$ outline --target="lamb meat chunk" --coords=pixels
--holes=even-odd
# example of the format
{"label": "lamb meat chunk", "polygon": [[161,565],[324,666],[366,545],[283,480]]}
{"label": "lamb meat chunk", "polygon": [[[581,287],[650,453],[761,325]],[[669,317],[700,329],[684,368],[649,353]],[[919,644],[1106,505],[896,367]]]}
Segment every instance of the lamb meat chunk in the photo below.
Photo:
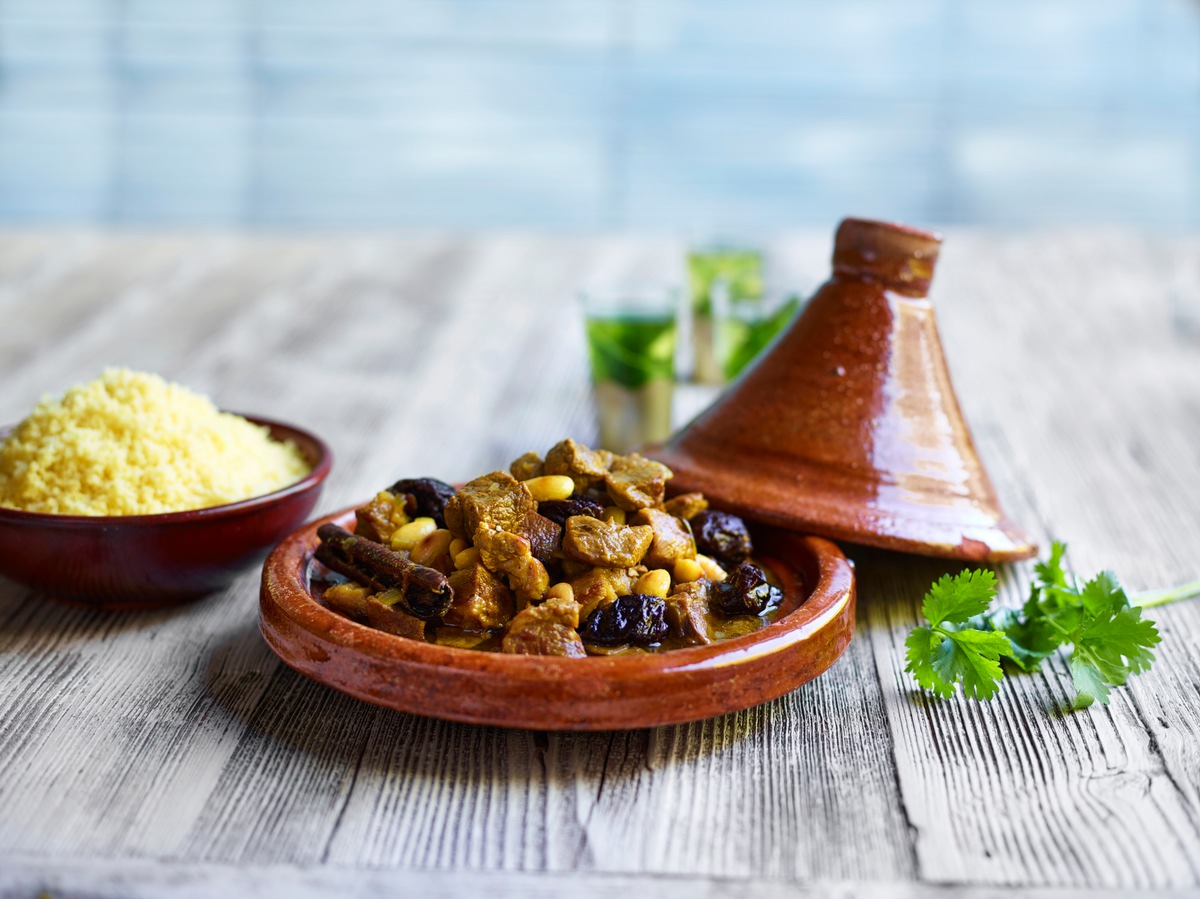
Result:
{"label": "lamb meat chunk", "polygon": [[637,565],[646,554],[654,538],[653,528],[646,526],[627,526],[601,520],[584,515],[577,515],[567,519],[562,545],[563,552],[570,557],[596,566],[612,568],[627,568]]}
{"label": "lamb meat chunk", "polygon": [[578,633],[573,629],[557,623],[549,622],[511,630],[502,640],[501,651],[505,653],[516,654],[581,658],[587,655]]}
{"label": "lamb meat chunk", "polygon": [[366,505],[355,510],[356,522],[354,534],[384,545],[389,545],[392,534],[408,520],[404,512],[404,497],[398,497],[387,491],[381,491]]}
{"label": "lamb meat chunk", "polygon": [[666,620],[671,634],[686,643],[692,645],[712,643],[707,616],[712,588],[712,584],[705,579],[701,580],[679,584],[666,600]]}
{"label": "lamb meat chunk", "polygon": [[602,451],[594,451],[568,438],[555,445],[547,454],[543,468],[544,475],[566,475],[571,477],[575,483],[577,493],[583,493],[591,487],[603,483],[608,469],[608,464],[612,456]]}
{"label": "lamb meat chunk", "polygon": [[530,512],[519,534],[530,542],[532,555],[544,565],[551,563],[555,553],[560,550],[562,538],[562,526],[537,512]]}
{"label": "lamb meat chunk", "polygon": [[569,579],[586,573],[594,568],[587,563],[564,556],[561,563],[562,574],[564,578]]}
{"label": "lamb meat chunk", "polygon": [[549,587],[549,575],[544,565],[532,555],[532,548],[529,540],[517,534],[505,531],[491,532],[480,529],[476,543],[484,565],[495,573],[507,575],[509,585],[522,603],[539,600],[545,595]]}
{"label": "lamb meat chunk", "polygon": [[632,524],[650,526],[653,532],[653,541],[649,550],[643,560],[646,565],[652,568],[671,568],[678,559],[694,559],[696,555],[696,546],[688,526],[678,518],[666,512],[653,509],[642,509],[632,519]]}
{"label": "lamb meat chunk", "polygon": [[442,619],[445,624],[467,631],[480,632],[499,629],[508,623],[516,612],[515,603],[512,593],[502,581],[482,564],[476,563],[451,575],[449,580],[454,592],[454,601]]}
{"label": "lamb meat chunk", "polygon": [[498,471],[471,480],[447,502],[445,509],[446,526],[457,536],[477,545],[480,531],[504,531],[515,533],[523,526],[529,513],[536,510],[536,504],[527,487],[506,472]]}
{"label": "lamb meat chunk", "polygon": [[615,457],[605,480],[608,493],[614,504],[627,511],[635,511],[645,508],[656,508],[662,505],[665,492],[665,481],[674,475],[664,464],[647,459],[636,453],[631,454]]}
{"label": "lamb meat chunk", "polygon": [[384,601],[392,591],[367,599],[365,604],[366,618],[370,626],[394,635],[416,640],[425,640],[425,622],[406,613],[395,604]]}
{"label": "lamb meat chunk", "polygon": [[543,460],[537,453],[532,451],[526,453],[511,463],[509,471],[515,479],[522,481],[541,476],[543,472]]}
{"label": "lamb meat chunk", "polygon": [[664,507],[667,512],[682,520],[688,520],[698,513],[707,509],[709,504],[707,499],[700,493],[685,493],[665,501]]}
{"label": "lamb meat chunk", "polygon": [[619,596],[631,593],[636,577],[630,575],[631,569],[595,567],[566,581],[572,588],[575,600],[582,606],[581,616],[585,618],[598,606],[613,601]]}
{"label": "lamb meat chunk", "polygon": [[571,600],[552,597],[541,604],[527,608],[517,614],[510,622],[500,648],[504,653],[574,657],[587,656],[582,641],[576,629],[579,624],[579,604]]}

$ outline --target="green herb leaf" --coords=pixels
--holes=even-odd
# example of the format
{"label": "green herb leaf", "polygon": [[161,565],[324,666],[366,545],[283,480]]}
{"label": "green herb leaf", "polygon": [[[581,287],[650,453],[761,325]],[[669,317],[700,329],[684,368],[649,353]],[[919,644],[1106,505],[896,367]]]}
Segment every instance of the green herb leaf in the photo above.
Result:
{"label": "green herb leaf", "polygon": [[[945,698],[953,694],[955,684],[960,684],[965,695],[983,700],[995,695],[1002,672],[1000,660],[1027,673],[1038,670],[1042,662],[1060,648],[1070,647],[1069,665],[1076,693],[1072,705],[1078,709],[1109,701],[1112,687],[1124,685],[1130,676],[1147,670],[1156,658],[1151,650],[1161,639],[1153,622],[1141,619],[1142,609],[1133,604],[1113,573],[1104,570],[1081,586],[1062,568],[1066,545],[1055,541],[1048,559],[1035,564],[1036,579],[1023,609],[988,609],[996,594],[996,579],[991,571],[966,572],[937,580],[925,597],[922,610],[930,625],[915,628],[907,642],[907,667],[921,686]],[[1153,602],[1186,598],[1197,594],[1193,584],[1150,595]]]}
{"label": "green herb leaf", "polygon": [[593,380],[597,382],[609,381],[631,389],[638,389],[654,379],[672,380],[674,375],[674,359],[676,340],[676,325],[672,317],[629,317],[611,318],[593,317],[586,321],[586,332]]}
{"label": "green herb leaf", "polygon": [[1026,618],[1021,612],[1003,607],[972,619],[970,625],[981,630],[997,631],[1005,634],[1011,642],[1011,654],[1008,658],[1010,663],[1022,672],[1031,673],[1040,670],[1041,663],[1059,648],[1060,640],[1056,632],[1041,618]]}
{"label": "green herb leaf", "polygon": [[1092,615],[1100,615],[1114,610],[1118,610],[1129,606],[1129,602],[1124,590],[1117,581],[1115,575],[1109,571],[1102,571],[1084,585],[1078,594],[1080,602],[1086,612]]}
{"label": "green herb leaf", "polygon": [[1102,572],[1086,583],[1078,597],[1085,613],[1077,630],[1070,635],[1073,646],[1070,665],[1073,681],[1079,694],[1075,701],[1076,708],[1087,707],[1094,698],[1104,705],[1109,697],[1108,687],[1124,685],[1130,675],[1146,671],[1156,658],[1150,648],[1161,641],[1154,622],[1141,619],[1142,609],[1130,605],[1127,595],[1111,572]]}
{"label": "green herb leaf", "polygon": [[1097,698],[1102,704],[1106,704],[1109,700],[1110,692],[1098,670],[1080,658],[1073,656],[1069,665],[1076,694],[1072,702],[1072,707],[1077,710],[1090,707]]}
{"label": "green herb leaf", "polygon": [[1066,550],[1066,544],[1056,540],[1051,544],[1051,553],[1048,559],[1036,562],[1034,567],[1037,578],[1037,582],[1035,586],[1039,586],[1043,589],[1064,588],[1068,586],[1067,577],[1062,567],[1062,563]]}
{"label": "green herb leaf", "polygon": [[960,683],[965,697],[977,699],[989,699],[996,694],[1003,673],[999,661],[1000,657],[1011,655],[1011,643],[1006,635],[996,632],[987,632],[973,629],[945,632],[945,639],[935,648],[931,664],[938,676],[948,683]]}
{"label": "green herb leaf", "polygon": [[955,576],[945,575],[933,584],[923,600],[922,611],[927,620],[934,624],[945,622],[962,624],[972,617],[986,612],[997,591],[996,575],[986,568],[974,571],[964,571]]}
{"label": "green herb leaf", "polygon": [[942,678],[934,666],[933,661],[938,647],[944,638],[928,626],[919,626],[912,631],[906,640],[907,669],[922,688],[930,691],[943,698],[948,698],[954,694],[954,684]]}
{"label": "green herb leaf", "polygon": [[996,593],[996,575],[987,569],[944,576],[934,583],[924,598],[922,611],[930,625],[913,629],[906,641],[906,667],[920,686],[944,698],[953,695],[955,685],[961,685],[964,695],[977,699],[987,699],[995,695],[1002,672],[998,659],[1011,654],[1011,644],[1007,636],[999,632],[966,626],[971,619],[985,613]]}

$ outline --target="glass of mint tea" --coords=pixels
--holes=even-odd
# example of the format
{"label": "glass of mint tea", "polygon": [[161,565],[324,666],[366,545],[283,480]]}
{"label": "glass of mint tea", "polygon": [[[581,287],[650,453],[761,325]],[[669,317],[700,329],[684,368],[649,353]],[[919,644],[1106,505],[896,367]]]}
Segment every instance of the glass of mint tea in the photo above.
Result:
{"label": "glass of mint tea", "polygon": [[714,365],[724,381],[732,381],[770,345],[776,336],[790,325],[804,303],[798,294],[765,294],[752,298],[742,297],[736,298],[728,283],[719,277],[712,285],[712,340]]}
{"label": "glass of mint tea", "polygon": [[764,291],[764,255],[761,249],[747,245],[725,242],[718,242],[690,248],[686,259],[692,319],[692,350],[694,362],[693,378],[701,384],[720,385],[728,379],[719,354],[717,327],[713,293],[714,284],[724,284],[730,304],[752,303],[761,299]]}
{"label": "glass of mint tea", "polygon": [[670,433],[676,356],[679,291],[665,285],[585,290],[581,295],[584,310],[588,351],[598,419],[601,447],[616,452],[627,452],[646,443],[664,440]]}

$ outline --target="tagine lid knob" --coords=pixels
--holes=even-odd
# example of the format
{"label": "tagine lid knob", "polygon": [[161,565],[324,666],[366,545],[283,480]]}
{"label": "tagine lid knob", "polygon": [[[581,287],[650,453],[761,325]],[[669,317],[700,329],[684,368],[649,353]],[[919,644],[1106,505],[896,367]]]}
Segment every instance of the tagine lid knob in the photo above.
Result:
{"label": "tagine lid knob", "polygon": [[858,218],[847,218],[840,223],[835,236],[833,256],[833,269],[835,273],[881,282],[889,289],[910,296],[924,296],[928,294],[942,239],[938,234],[909,226]]}

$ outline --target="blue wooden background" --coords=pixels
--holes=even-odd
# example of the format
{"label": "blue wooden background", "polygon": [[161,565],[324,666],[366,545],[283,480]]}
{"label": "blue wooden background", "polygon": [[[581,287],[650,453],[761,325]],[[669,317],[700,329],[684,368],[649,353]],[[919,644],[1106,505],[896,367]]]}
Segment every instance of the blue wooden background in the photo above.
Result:
{"label": "blue wooden background", "polygon": [[673,229],[701,233],[831,222],[849,212],[925,223],[1041,224],[1115,222],[1175,230],[1200,226],[1200,2],[1196,0],[0,0],[0,223],[201,224],[315,228],[388,226]]}

